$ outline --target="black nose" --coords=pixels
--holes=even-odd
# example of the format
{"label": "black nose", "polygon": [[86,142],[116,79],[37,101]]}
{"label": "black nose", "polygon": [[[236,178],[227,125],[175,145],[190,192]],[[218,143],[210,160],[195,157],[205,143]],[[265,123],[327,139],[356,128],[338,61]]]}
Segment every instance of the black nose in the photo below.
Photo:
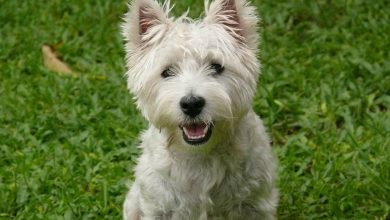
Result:
{"label": "black nose", "polygon": [[202,110],[205,105],[205,101],[206,102],[204,98],[199,96],[190,95],[188,96],[184,96],[180,101],[180,106],[183,112],[187,115],[193,118],[201,113]]}

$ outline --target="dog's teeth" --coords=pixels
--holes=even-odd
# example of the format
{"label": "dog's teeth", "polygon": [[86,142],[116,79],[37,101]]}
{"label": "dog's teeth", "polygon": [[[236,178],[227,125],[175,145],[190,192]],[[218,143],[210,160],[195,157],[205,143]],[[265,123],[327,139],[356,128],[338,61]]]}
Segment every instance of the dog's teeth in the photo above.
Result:
{"label": "dog's teeth", "polygon": [[206,134],[208,130],[209,126],[207,124],[206,127],[204,129],[204,134]]}
{"label": "dog's teeth", "polygon": [[186,127],[183,127],[184,134],[185,133],[188,137],[188,133]]}
{"label": "dog's teeth", "polygon": [[206,126],[203,130],[203,134],[195,136],[190,134],[190,133],[186,127],[183,127],[183,130],[186,136],[190,139],[200,139],[205,137],[208,130],[208,126]]}

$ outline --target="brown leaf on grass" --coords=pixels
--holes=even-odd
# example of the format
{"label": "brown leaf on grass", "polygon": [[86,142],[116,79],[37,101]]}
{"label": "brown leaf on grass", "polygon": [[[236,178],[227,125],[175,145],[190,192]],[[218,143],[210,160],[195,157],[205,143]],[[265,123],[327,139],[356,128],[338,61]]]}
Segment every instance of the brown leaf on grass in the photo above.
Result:
{"label": "brown leaf on grass", "polygon": [[59,58],[54,50],[51,46],[47,45],[43,45],[42,47],[42,51],[44,63],[44,66],[51,71],[52,71],[65,74],[73,75],[75,74],[66,63],[65,63]]}

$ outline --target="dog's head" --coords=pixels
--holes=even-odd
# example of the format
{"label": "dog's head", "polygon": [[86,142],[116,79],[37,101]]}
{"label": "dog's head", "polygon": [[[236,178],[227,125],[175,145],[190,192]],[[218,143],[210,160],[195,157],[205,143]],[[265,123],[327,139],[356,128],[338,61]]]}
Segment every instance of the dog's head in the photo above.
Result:
{"label": "dog's head", "polygon": [[251,107],[252,99],[256,89],[256,83],[259,72],[259,65],[256,55],[258,40],[256,29],[258,20],[255,9],[244,0],[215,0],[210,4],[206,1],[205,18],[194,21],[184,15],[176,19],[169,17],[170,6],[168,1],[162,6],[152,0],[135,0],[131,5],[122,28],[123,35],[126,42],[128,87],[136,98],[138,107],[146,118],[156,127],[161,129],[169,138],[169,143],[188,146],[211,145],[227,140],[234,130],[235,122],[241,118]]}

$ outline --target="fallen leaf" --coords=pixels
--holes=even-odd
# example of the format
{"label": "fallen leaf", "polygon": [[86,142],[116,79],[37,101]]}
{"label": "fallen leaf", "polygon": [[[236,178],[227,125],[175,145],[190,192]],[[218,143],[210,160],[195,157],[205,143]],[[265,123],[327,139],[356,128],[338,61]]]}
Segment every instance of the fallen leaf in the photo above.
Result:
{"label": "fallen leaf", "polygon": [[42,47],[42,51],[44,62],[44,66],[51,71],[57,72],[60,73],[72,75],[74,74],[70,67],[59,58],[56,53],[52,48],[51,46],[47,45],[43,45]]}

